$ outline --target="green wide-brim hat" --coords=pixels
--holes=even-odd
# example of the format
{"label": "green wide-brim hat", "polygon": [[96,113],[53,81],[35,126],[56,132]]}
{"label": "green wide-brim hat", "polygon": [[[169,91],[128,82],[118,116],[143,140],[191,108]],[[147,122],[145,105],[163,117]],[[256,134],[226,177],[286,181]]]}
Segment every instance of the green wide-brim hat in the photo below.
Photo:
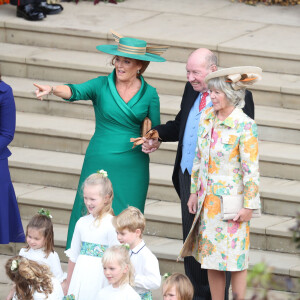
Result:
{"label": "green wide-brim hat", "polygon": [[113,36],[115,37],[116,42],[118,42],[118,45],[97,45],[97,50],[110,54],[139,60],[146,61],[162,62],[167,61],[163,57],[159,56],[169,47],[161,46],[147,46],[147,42],[143,40],[132,38],[126,37],[122,37],[116,33],[113,32]]}

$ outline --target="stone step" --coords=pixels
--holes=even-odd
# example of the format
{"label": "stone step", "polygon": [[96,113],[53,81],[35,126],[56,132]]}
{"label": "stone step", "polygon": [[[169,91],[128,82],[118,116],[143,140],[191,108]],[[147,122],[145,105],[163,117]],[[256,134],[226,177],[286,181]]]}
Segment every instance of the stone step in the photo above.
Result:
{"label": "stone step", "polygon": [[[263,214],[261,218],[253,218],[251,221],[251,233],[250,237],[251,241],[250,244],[252,249],[269,250],[277,252],[294,253],[300,253],[300,250],[296,249],[291,240],[293,235],[289,229],[296,224],[295,218]],[[156,236],[162,236],[171,238],[182,239],[182,224],[180,203],[172,203],[164,201],[148,201],[148,204],[145,209],[145,215],[147,219],[146,234]]]}
{"label": "stone step", "polygon": [[[71,103],[64,101],[59,98],[54,96],[50,96],[42,101],[38,101],[35,97],[34,92],[34,88],[32,84],[32,79],[6,76],[2,79],[13,87],[17,110],[21,112],[26,112],[46,115],[50,115],[82,119],[94,120],[94,111],[90,101],[79,101]],[[256,114],[255,118],[258,125],[259,135],[260,140],[271,141],[295,144],[300,144],[300,136],[298,132],[300,128],[300,110],[294,110],[260,105],[256,105]],[[173,120],[178,112],[180,108],[181,97],[162,94],[160,95],[161,109],[161,122],[165,123],[169,120]],[[63,83],[41,81],[42,84],[58,85]]]}
{"label": "stone step", "polygon": [[[36,209],[33,212],[31,207],[37,206],[35,207],[45,206],[48,200],[48,208],[52,210],[58,207],[59,209],[54,212],[55,218],[55,222],[65,224],[69,217],[69,211],[72,207],[75,196],[75,190],[62,189],[54,187],[42,186],[27,184],[15,183],[16,191],[18,195],[19,203],[21,203],[22,216],[29,218]],[[300,200],[299,195],[300,183],[297,181],[291,181],[273,178],[261,177],[261,195],[263,211],[269,214],[278,214],[280,211],[280,215],[285,216],[296,216],[297,210]],[[173,213],[178,216],[180,215],[180,208],[174,203],[170,202],[171,201],[178,201],[178,197],[174,193],[171,182],[169,182],[169,188],[153,184],[153,186],[150,184],[148,196],[160,196],[160,200],[169,199],[169,206],[174,209]],[[64,199],[64,204],[59,206],[61,199]],[[176,217],[173,225],[179,227],[178,226],[178,220],[175,223]],[[152,181],[156,181],[152,178],[158,174],[151,174]],[[147,204],[151,203],[152,200],[148,200]],[[156,184],[160,181],[158,177]],[[167,195],[169,191],[172,195]],[[179,230],[179,234],[181,234],[181,230]],[[170,175],[170,169],[168,167]],[[164,174],[166,174],[166,168]]]}
{"label": "stone step", "polygon": [[11,145],[21,147],[49,150],[71,153],[81,154],[85,154],[89,142],[95,130],[95,121],[82,119],[68,118],[29,113],[17,112],[15,137]]}
{"label": "stone step", "polygon": [[[76,192],[72,190],[26,184],[15,183],[14,185],[18,201],[20,212],[23,220],[28,220],[42,207],[50,210],[53,217],[53,223],[67,225],[68,223]],[[269,215],[264,215],[260,218],[254,218],[251,222],[251,248],[255,249],[277,251],[288,253],[300,253],[300,251],[296,249],[291,241],[292,232],[288,229],[295,225],[295,218]],[[180,203],[175,203],[149,199],[146,201],[145,216],[147,220],[145,234],[158,237],[165,237],[175,239],[182,239],[182,228]]]}
{"label": "stone step", "polygon": [[[51,95],[41,101],[37,100],[34,93],[35,89],[33,85],[33,79],[7,76],[2,76],[2,79],[7,83],[12,86],[16,104],[17,111],[43,114],[60,116],[74,118],[94,120],[94,112],[91,101],[78,101],[71,103],[63,100],[55,96]],[[174,119],[179,110],[181,100],[180,96],[162,94],[160,95],[161,109],[161,122],[164,123],[171,119]],[[59,82],[39,80],[39,83],[44,84],[48,84],[52,86],[64,84]]]}
{"label": "stone step", "polygon": [[[264,261],[273,268],[273,274],[276,276],[277,280],[284,284],[287,278],[290,278],[294,284],[292,288],[293,292],[300,292],[299,285],[296,284],[300,277],[300,259],[298,255],[286,253],[278,253],[271,251],[267,251],[252,249],[250,251],[250,270],[254,264]],[[168,272],[179,272],[183,273],[183,261],[176,262],[179,253],[182,246],[182,241],[177,239],[172,239],[145,235],[144,238],[147,245],[159,260],[161,274]],[[64,248],[66,243],[67,227],[66,225],[62,225],[54,224],[55,244],[55,250],[59,255],[62,262],[67,262],[67,258],[64,253]],[[12,243],[8,245],[0,245],[0,253],[7,255],[14,255],[18,254],[20,249],[25,245],[23,244],[14,244]],[[22,226],[26,226],[27,222],[25,219]],[[2,260],[7,259],[1,256]]]}
{"label": "stone step", "polygon": [[[0,273],[0,299],[5,299],[12,286],[10,279],[6,276],[5,272]],[[295,297],[295,293],[275,290],[270,290],[269,293],[270,299],[287,300],[296,299]],[[6,261],[10,258],[14,255],[0,255],[0,267],[3,271]],[[161,300],[161,290],[159,289],[155,291],[154,291],[152,295],[153,296],[153,300]],[[251,297],[254,293],[258,293],[253,288],[249,287],[248,286],[247,293],[247,297]],[[61,263],[63,271],[67,271],[67,263],[63,262]],[[281,282],[284,278],[284,271],[286,270],[281,270],[283,274],[280,276]],[[291,280],[296,281],[298,277],[294,276],[290,276]],[[162,263],[160,261],[160,267],[162,267]],[[173,262],[175,263],[173,264],[179,264],[177,263]]]}
{"label": "stone step", "polygon": [[[270,297],[270,299],[287,300],[296,299],[297,294],[295,293],[282,291],[274,290],[270,290],[268,293],[268,297]],[[9,283],[0,283],[0,299],[5,299],[7,296],[13,284]],[[247,299],[250,299],[252,295],[257,294],[258,292],[261,293],[261,294],[265,291],[260,290],[257,292],[257,291],[252,288],[248,288],[247,290],[247,294],[246,295]],[[152,292],[152,296],[153,300],[161,300],[162,294],[160,289],[157,290]],[[5,256],[4,258],[5,262],[10,256]]]}
{"label": "stone step", "polygon": [[[268,296],[272,299],[283,300],[287,300],[296,299],[296,293],[275,290],[271,290],[269,291],[268,292]],[[7,295],[12,287],[12,284],[6,275],[3,272],[3,274],[0,278],[0,299],[5,299]],[[252,295],[259,293],[263,293],[263,290],[258,290],[258,291],[250,287],[248,287],[246,297],[250,299]],[[6,262],[11,256],[12,255],[0,255],[0,266],[3,271],[4,266]],[[162,294],[161,289],[152,292],[152,294],[153,300],[161,300]],[[62,268],[65,272],[67,269],[67,263],[62,263]],[[231,288],[230,290],[230,300],[231,298]]]}
{"label": "stone step", "polygon": [[[159,3],[156,7],[153,1],[145,1],[142,12],[136,3],[126,2],[116,7],[111,7],[107,5],[99,5],[96,9],[84,2],[79,8],[72,3],[64,3],[64,18],[57,18],[54,23],[51,19],[44,20],[42,24],[38,26],[12,17],[13,7],[6,6],[1,9],[1,18],[6,22],[0,23],[0,27],[3,32],[2,41],[9,43],[31,45],[95,52],[96,45],[112,42],[111,28],[121,31],[123,35],[139,38],[144,38],[150,43],[171,46],[163,55],[169,60],[185,62],[189,53],[196,48],[205,47],[215,51],[218,56],[220,65],[226,67],[236,65],[257,65],[262,66],[264,70],[274,72],[279,70],[283,73],[300,74],[299,43],[295,43],[298,37],[299,24],[297,7],[288,7],[289,11],[266,11],[263,6],[252,8],[244,7],[224,1],[210,2],[201,2],[182,5],[179,0],[171,5]],[[277,39],[273,40],[275,32]],[[280,16],[285,15],[285,20]],[[82,22],[84,18],[88,22]],[[198,27],[204,29],[199,31]],[[160,28],[165,28],[164,32]],[[240,17],[232,17],[236,15]]]}
{"label": "stone step", "polygon": [[[77,51],[19,45],[14,44],[0,43],[0,58],[2,62],[2,75],[36,79],[35,81],[45,80],[50,81],[57,81],[79,83],[98,76],[105,75],[111,72],[110,59],[109,55],[98,53],[88,53]],[[263,80],[255,85],[252,90],[256,104],[289,108],[300,109],[300,75],[284,75],[276,73],[264,72]],[[164,94],[181,96],[186,82],[185,69],[185,63],[166,61],[162,66],[158,64],[150,64],[145,75],[146,80],[157,89],[159,93]]]}
{"label": "stone step", "polygon": [[[38,185],[44,185],[70,189],[77,189],[77,186],[83,161],[83,155],[42,150],[13,147],[11,149],[13,154],[9,160],[11,176],[14,182],[27,183],[34,183]],[[282,215],[295,216],[300,200],[299,194],[300,182],[296,180],[286,180],[278,178],[261,177],[261,194],[264,212],[276,214],[280,212]],[[148,193],[148,198],[174,202],[178,202],[179,199],[173,187],[171,180],[173,169],[172,165],[163,165],[155,163],[150,163],[150,183]]]}
{"label": "stone step", "polygon": [[[285,116],[273,114],[271,106],[290,108],[300,110],[300,64],[298,35],[299,27],[297,7],[284,8],[286,13],[274,18],[274,10],[264,12],[264,6],[248,7],[225,1],[194,1],[192,6],[179,0],[175,0],[171,6],[160,1],[145,1],[143,10],[136,9],[136,1],[126,1],[116,6],[102,3],[96,7],[87,2],[77,6],[73,3],[64,3],[64,18],[58,18],[54,23],[52,18],[46,18],[40,26],[15,17],[15,8],[7,5],[0,9],[0,42],[9,44],[0,44],[0,58],[3,75],[62,81],[78,82],[110,72],[109,62],[110,58],[95,51],[95,45],[113,41],[108,29],[114,28],[123,34],[139,38],[144,38],[151,43],[172,45],[164,56],[170,61],[163,64],[152,63],[146,73],[146,80],[156,87],[161,94],[169,95],[171,111],[174,99],[179,104],[185,81],[185,62],[188,54],[194,49],[200,46],[208,47],[217,53],[220,67],[227,67],[237,65],[259,65],[265,70],[264,79],[253,90],[257,111],[256,119],[259,121],[258,105],[266,106],[261,115],[266,124],[259,123],[260,139],[266,141],[299,144],[299,128],[277,126],[272,123],[276,120],[276,124],[293,122],[299,116],[287,111]],[[20,158],[23,152],[28,162],[27,166],[19,159],[13,168],[14,176],[21,182],[30,181],[44,185],[60,185],[68,189],[77,183],[82,161],[82,155],[75,156],[81,163],[72,169],[74,156],[66,161],[60,156],[62,166],[68,171],[63,173],[47,155],[28,154],[25,149],[19,152]],[[262,195],[264,208],[273,213],[293,216],[299,206],[299,181],[262,177]],[[289,276],[295,284],[294,292],[300,276],[300,267],[299,256],[269,251],[258,251],[251,249],[250,264],[265,260],[275,267],[274,272],[283,283]],[[62,102],[50,97],[39,107],[35,106],[32,96],[23,96],[22,89],[16,99],[18,109],[34,113],[42,109],[48,114],[93,119],[93,114],[90,105],[76,104],[76,116],[71,116],[74,105],[68,107]],[[148,198],[168,201],[160,204],[177,206],[178,198],[171,184],[172,167],[151,163],[151,181]],[[146,240],[160,260],[162,271],[183,271],[182,264],[175,263],[181,244],[180,240],[145,236]],[[282,218],[280,223],[276,216],[268,216],[266,220],[267,227],[261,224],[255,225],[253,246],[261,241],[259,237],[266,233],[274,238],[264,241],[265,248],[277,245],[280,249],[285,247],[279,241],[284,235],[288,244],[288,227],[293,218]],[[278,155],[266,156],[264,168],[276,176],[282,176],[281,158],[285,163],[295,159],[294,146],[286,156]],[[55,228],[57,250],[62,258],[66,235],[65,225],[57,224]],[[12,245],[0,245],[0,254],[13,249],[16,253],[20,246]],[[151,226],[148,233],[155,233],[160,230],[152,212]],[[147,207],[148,220],[151,213],[149,209],[158,205],[158,200],[147,200]],[[162,109],[162,123],[175,115],[178,108],[168,116]],[[271,153],[278,144],[272,143],[264,148]],[[34,143],[47,143],[43,133]],[[283,166],[284,171],[298,174],[296,170]],[[165,145],[167,154],[177,145]],[[66,48],[73,51],[54,50],[49,48]],[[270,162],[277,162],[277,169],[270,167]],[[58,150],[64,144],[55,141]],[[37,46],[23,48],[20,44]],[[27,141],[29,132],[22,132],[28,136],[22,140]],[[27,159],[32,155],[38,159]],[[36,195],[42,189],[35,189]],[[195,28],[205,28],[201,32]],[[94,52],[84,53],[75,50]],[[243,11],[249,11],[247,17]],[[274,31],[277,38],[274,42]],[[51,188],[42,186],[45,190]],[[284,299],[282,295],[277,299]],[[80,149],[84,148],[83,142]]]}
{"label": "stone step", "polygon": [[[0,298],[2,299],[6,299],[6,298],[12,287],[12,284],[10,283],[0,283]],[[4,266],[4,264],[10,256],[6,259],[5,257],[5,261],[3,264],[2,270]]]}
{"label": "stone step", "polygon": [[[17,118],[17,125],[16,136],[12,144],[14,146],[66,152],[80,154],[84,154],[87,147],[88,143],[94,132],[95,125],[93,121],[80,119],[65,118],[54,116],[45,116],[41,114],[22,113],[18,111]],[[299,156],[300,150],[300,145],[294,144],[287,144],[275,142],[260,141],[260,169],[263,176],[300,180],[300,160]],[[152,162],[166,164],[174,165],[176,153],[176,143],[163,143],[159,150],[151,155]],[[273,151],[277,148],[277,152]]]}
{"label": "stone step", "polygon": [[[111,60],[111,55],[100,53],[88,53],[77,51],[65,50],[39,47],[0,43],[1,72],[4,75],[35,79],[35,81],[43,79],[65,82],[66,78],[70,82],[75,83],[79,83],[102,75],[106,75],[112,71]],[[175,95],[180,95],[184,89],[185,69],[185,64],[174,62],[164,62],[164,68],[159,68],[158,64],[151,64],[147,70],[147,81],[151,84],[156,87],[159,92]]]}
{"label": "stone step", "polygon": [[[259,144],[260,170],[260,174],[263,176],[279,178],[283,178],[293,180],[300,180],[300,159],[299,155],[300,151],[300,145],[292,144],[287,144],[275,142],[264,141],[260,141]],[[162,143],[159,149],[151,154],[151,161],[155,163],[163,164],[167,164],[174,165],[176,154],[176,143]],[[276,149],[276,152],[273,150]]]}
{"label": "stone step", "polygon": [[[258,288],[248,287],[246,293],[245,299],[250,299],[255,295],[259,297],[258,299],[262,299],[262,297],[266,294],[268,298],[266,299],[279,300],[288,300],[297,299],[298,295],[298,293],[288,292],[285,290],[283,291],[275,290],[274,287],[271,289],[267,291],[261,288]],[[232,292],[230,289],[229,299],[231,299]]]}
{"label": "stone step", "polygon": [[[1,272],[3,273],[0,273],[0,299],[6,299],[8,293],[12,287],[12,284],[10,280],[6,275],[5,272]],[[6,262],[12,255],[0,255],[0,267],[3,271]],[[160,289],[153,291],[153,300],[160,300],[161,298],[161,293]],[[67,272],[67,262],[61,262],[61,265],[64,272]],[[56,299],[59,300],[61,299]]]}
{"label": "stone step", "polygon": [[[22,219],[29,219],[42,207],[51,210],[53,217],[53,223],[62,224],[68,224],[76,193],[75,189],[67,189],[40,185],[19,183],[14,183],[14,186],[18,201],[20,211]],[[163,216],[156,216],[156,214],[151,213],[153,205],[156,202],[155,209],[159,203],[164,203],[164,206],[169,207],[175,215],[172,217],[168,217],[169,224],[174,224],[176,223],[181,226],[181,219],[179,219],[180,211],[179,203],[166,202],[158,200],[147,199],[146,204],[146,216],[149,222],[153,222],[155,224],[159,221],[164,222]],[[179,234],[174,232],[176,238],[180,237],[181,232],[178,228]],[[155,235],[154,229],[151,229],[151,235]],[[150,207],[148,215],[148,206]]]}
{"label": "stone step", "polygon": [[[70,189],[77,189],[77,187],[84,157],[83,155],[43,150],[32,149],[16,147],[10,147],[13,154],[9,159],[10,171],[13,182],[29,183],[33,183],[40,185],[44,185]],[[170,166],[161,170],[159,164],[150,164],[151,174],[150,185],[148,191],[148,198],[170,201],[179,201],[178,197],[171,183],[172,167]]]}
{"label": "stone step", "polygon": [[[161,274],[168,272],[172,272],[176,271],[183,272],[183,262],[179,262],[178,264],[174,264],[177,259],[179,251],[182,246],[182,240],[165,238],[166,237],[157,237],[148,235],[144,235],[143,238],[146,241],[147,245],[151,250],[156,255],[160,262],[160,268]],[[66,244],[67,232],[68,228],[67,225],[53,224],[54,229],[55,241],[55,250],[59,255],[62,262],[66,262],[69,260],[64,253]],[[15,245],[15,250],[17,254],[20,249],[25,244],[19,243]],[[22,220],[23,226],[25,229],[29,220]],[[5,254],[10,254],[9,252]]]}
{"label": "stone step", "polygon": [[[0,299],[6,299],[7,296],[12,287],[12,283],[8,277],[5,272],[1,272],[0,275]],[[5,265],[8,259],[12,257],[14,255],[1,255],[0,253],[0,266],[1,270],[4,270]],[[152,292],[153,300],[161,300],[161,291],[162,290],[158,289]],[[61,262],[62,270],[67,273],[67,262]],[[20,251],[15,251],[16,253],[15,252],[16,256],[19,252]],[[62,299],[58,299],[56,300],[60,300]]]}
{"label": "stone step", "polygon": [[283,143],[296,144],[300,144],[300,110],[286,109],[277,107],[273,107],[260,105],[255,105],[255,120],[258,125],[258,135],[260,140],[267,141],[271,141]]}
{"label": "stone step", "polygon": [[[91,138],[94,132],[95,126],[94,120],[90,120],[74,118],[67,118],[59,116],[47,115],[36,113],[30,113],[17,111],[16,135],[12,145],[23,147],[39,148],[73,153],[84,154],[88,142]],[[293,124],[284,123],[281,128],[271,127],[263,126],[259,127],[259,139],[263,141],[279,142],[283,144],[281,137],[288,136],[289,132],[295,132],[291,136],[287,138],[290,144],[300,145],[300,136],[299,132],[300,126],[300,110],[299,112],[299,129],[297,129],[297,119]],[[174,143],[175,147],[165,143],[161,147],[162,150],[167,151],[176,151],[177,144]],[[259,106],[259,111],[262,115],[264,107]],[[48,139],[48,143],[41,143],[41,139]],[[274,135],[269,136],[268,132],[273,130]],[[281,116],[283,117],[287,117],[283,112]],[[262,120],[266,124],[268,120]],[[65,146],[62,142],[61,139],[65,142]],[[284,126],[289,126],[289,128],[284,128]],[[275,134],[279,131],[278,135]],[[257,122],[260,122],[259,118]]]}

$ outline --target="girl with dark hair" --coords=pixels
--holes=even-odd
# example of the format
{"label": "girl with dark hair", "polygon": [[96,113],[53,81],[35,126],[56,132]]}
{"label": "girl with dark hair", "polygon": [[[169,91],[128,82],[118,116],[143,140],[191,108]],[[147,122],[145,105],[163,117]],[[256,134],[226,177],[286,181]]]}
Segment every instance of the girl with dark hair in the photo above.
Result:
{"label": "girl with dark hair", "polygon": [[[19,253],[19,256],[38,262],[49,267],[51,272],[56,279],[60,282],[63,289],[66,283],[67,274],[62,271],[60,260],[58,254],[54,250],[54,238],[53,225],[51,220],[52,216],[50,214],[48,210],[41,209],[37,214],[35,214],[29,222],[26,229],[26,240],[27,244],[26,247],[22,248]],[[10,293],[11,297],[14,293],[13,289]]]}

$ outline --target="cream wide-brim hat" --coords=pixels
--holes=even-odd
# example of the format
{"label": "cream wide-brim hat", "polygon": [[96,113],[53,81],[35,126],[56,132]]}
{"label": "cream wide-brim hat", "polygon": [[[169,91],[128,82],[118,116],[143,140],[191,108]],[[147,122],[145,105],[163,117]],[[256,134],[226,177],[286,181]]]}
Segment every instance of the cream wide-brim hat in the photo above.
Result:
{"label": "cream wide-brim hat", "polygon": [[232,86],[235,90],[243,88],[256,82],[262,78],[262,69],[258,67],[254,66],[239,66],[235,67],[227,68],[220,70],[211,73],[206,76],[205,81],[206,83],[210,80],[214,78],[223,77],[225,77],[227,82],[231,83]]}

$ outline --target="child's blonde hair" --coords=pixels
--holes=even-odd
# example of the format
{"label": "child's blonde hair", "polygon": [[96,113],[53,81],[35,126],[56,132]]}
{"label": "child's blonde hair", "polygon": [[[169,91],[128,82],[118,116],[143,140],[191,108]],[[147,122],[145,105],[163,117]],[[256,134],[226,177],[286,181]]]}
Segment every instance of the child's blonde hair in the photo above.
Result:
{"label": "child's blonde hair", "polygon": [[[41,232],[41,233],[45,239],[45,244],[43,248],[47,258],[51,252],[54,252],[54,236],[53,225],[50,217],[49,216],[38,213],[32,217],[27,226],[26,231],[26,238],[28,235],[28,229],[30,228],[35,229]],[[27,248],[29,251],[30,247],[27,243]]]}
{"label": "child's blonde hair", "polygon": [[129,229],[127,231],[134,232],[138,229],[142,230],[141,231],[141,237],[143,233],[145,228],[146,221],[144,216],[139,209],[135,207],[129,206],[128,208],[122,211],[119,215],[114,217],[112,222],[117,231],[121,231],[125,229]]}
{"label": "child's blonde hair", "polygon": [[193,299],[194,289],[192,284],[188,277],[183,274],[177,273],[173,274],[167,278],[163,284],[163,292],[164,294],[168,292],[173,286],[175,286],[177,298],[179,300],[191,300]]}
{"label": "child's blonde hair", "polygon": [[83,191],[85,187],[90,185],[95,186],[100,186],[100,195],[103,197],[107,197],[107,201],[105,205],[99,213],[97,217],[96,221],[100,221],[103,216],[107,214],[115,215],[114,214],[112,204],[113,198],[114,196],[112,184],[105,171],[102,170],[97,173],[91,174],[90,176],[86,178],[82,185],[82,189]]}
{"label": "child's blonde hair", "polygon": [[118,261],[117,262],[121,267],[123,271],[126,266],[128,267],[128,271],[123,276],[120,282],[120,285],[129,284],[132,286],[134,285],[134,268],[130,260],[129,251],[129,249],[125,246],[120,245],[116,245],[107,249],[104,254],[102,258],[102,264],[104,268],[107,264]]}
{"label": "child's blonde hair", "polygon": [[16,287],[16,293],[17,299],[24,300],[29,300],[33,299],[33,294],[36,292],[43,293],[47,296],[53,292],[53,286],[51,278],[52,274],[48,266],[43,264],[38,263],[20,256],[16,256],[9,259],[6,263],[5,267],[6,273],[11,280],[15,283]]}

